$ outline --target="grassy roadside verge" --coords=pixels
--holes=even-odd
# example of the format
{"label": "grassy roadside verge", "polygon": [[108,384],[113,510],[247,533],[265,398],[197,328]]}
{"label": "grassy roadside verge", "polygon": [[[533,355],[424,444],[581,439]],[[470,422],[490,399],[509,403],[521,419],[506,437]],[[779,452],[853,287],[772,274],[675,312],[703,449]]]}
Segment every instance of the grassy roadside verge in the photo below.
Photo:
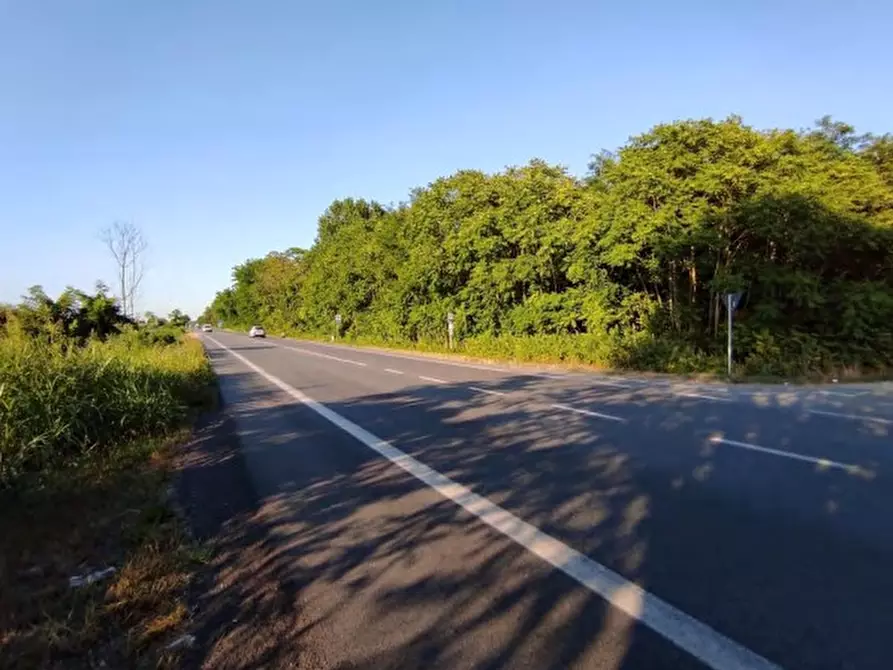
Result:
{"label": "grassy roadside verge", "polygon": [[[608,375],[633,374],[659,378],[664,377],[703,382],[729,382],[723,357],[700,361],[689,361],[689,366],[668,370],[641,369],[636,367],[613,367],[594,363],[582,352],[571,348],[556,353],[552,346],[552,338],[506,338],[502,341],[496,338],[459,341],[453,349],[441,342],[391,342],[369,338],[347,337],[332,341],[332,336],[270,328],[270,334],[292,338],[436,358],[474,363],[497,364],[528,364],[563,370],[595,372]],[[843,368],[838,370],[785,376],[779,374],[745,373],[738,364],[731,382],[736,383],[779,384],[865,383],[893,380],[893,370],[864,370],[856,368]],[[243,332],[236,327],[233,332]]]}
{"label": "grassy roadside verge", "polygon": [[[206,558],[172,510],[167,494],[175,449],[189,439],[194,418],[213,404],[213,378],[199,341],[185,337],[163,344],[124,338],[83,348],[53,349],[40,343],[0,342],[0,387],[6,384],[0,407],[0,447],[4,469],[0,498],[0,668],[17,668],[177,667],[180,652],[167,647],[184,632],[189,616],[186,599],[192,571]],[[72,587],[68,580],[110,567],[116,571],[92,584]]]}

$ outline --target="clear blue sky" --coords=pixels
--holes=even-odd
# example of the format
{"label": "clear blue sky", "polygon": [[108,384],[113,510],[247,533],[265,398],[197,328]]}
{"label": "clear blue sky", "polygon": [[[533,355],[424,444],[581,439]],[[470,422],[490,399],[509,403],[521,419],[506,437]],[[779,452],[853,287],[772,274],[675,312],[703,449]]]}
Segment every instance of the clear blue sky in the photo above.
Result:
{"label": "clear blue sky", "polygon": [[362,0],[301,2],[297,0],[0,0],[0,301],[15,301],[30,284],[41,283],[54,295],[68,283],[89,289],[98,277],[111,282],[115,276],[97,232],[116,219],[136,222],[150,239],[149,269],[138,307],[164,313],[176,305],[196,315],[229,280],[232,266],[251,256],[313,242],[318,214],[336,197],[359,196],[391,203],[406,199],[411,188],[464,167],[494,171],[538,156],[582,174],[591,153],[615,148],[657,122],[738,113],[756,127],[806,127],[826,112],[873,133],[893,130],[893,50],[890,45],[893,2],[619,1]]}

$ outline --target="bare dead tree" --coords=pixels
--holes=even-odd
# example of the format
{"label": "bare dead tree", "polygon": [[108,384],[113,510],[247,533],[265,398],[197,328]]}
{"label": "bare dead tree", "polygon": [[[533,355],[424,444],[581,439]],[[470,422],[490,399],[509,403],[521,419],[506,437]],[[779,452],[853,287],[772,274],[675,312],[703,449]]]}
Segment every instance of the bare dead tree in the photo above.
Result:
{"label": "bare dead tree", "polygon": [[140,229],[130,222],[116,222],[101,232],[101,238],[108,249],[115,263],[120,295],[122,313],[131,317],[135,316],[135,299],[145,271],[144,254],[148,245]]}

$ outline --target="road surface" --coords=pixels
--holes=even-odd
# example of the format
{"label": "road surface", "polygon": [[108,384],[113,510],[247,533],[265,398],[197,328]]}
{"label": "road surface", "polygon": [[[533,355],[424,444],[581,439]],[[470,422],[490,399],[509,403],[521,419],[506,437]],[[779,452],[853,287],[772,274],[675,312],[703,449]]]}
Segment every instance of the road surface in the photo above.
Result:
{"label": "road surface", "polygon": [[[252,340],[241,334],[214,332],[202,336],[218,376],[225,407],[237,425],[245,468],[263,508],[263,554],[254,573],[275,578],[295,621],[275,637],[295,668],[891,668],[890,626],[893,621],[893,438],[893,391],[888,386],[740,387],[475,364],[285,339]],[[243,620],[249,628],[261,605],[247,593]]]}

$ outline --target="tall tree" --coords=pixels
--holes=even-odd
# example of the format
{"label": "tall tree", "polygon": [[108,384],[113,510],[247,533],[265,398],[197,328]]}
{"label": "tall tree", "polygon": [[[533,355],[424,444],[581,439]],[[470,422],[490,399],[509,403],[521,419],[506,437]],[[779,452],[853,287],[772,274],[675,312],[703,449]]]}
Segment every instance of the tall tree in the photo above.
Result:
{"label": "tall tree", "polygon": [[186,328],[191,320],[188,314],[183,313],[181,310],[175,308],[168,314],[168,322],[180,328]]}
{"label": "tall tree", "polygon": [[834,366],[893,366],[893,143],[890,136],[859,135],[852,126],[826,117],[809,130],[756,130],[734,116],[724,120],[690,120],[658,125],[614,151],[597,154],[584,181],[540,160],[494,174],[466,169],[412,191],[411,201],[394,208],[359,199],[337,200],[320,217],[317,237],[309,251],[292,250],[246,261],[234,269],[232,286],[218,293],[207,311],[208,319],[245,327],[256,320],[300,332],[330,334],[335,313],[341,314],[344,335],[394,342],[445,342],[447,314],[452,312],[461,338],[512,344],[533,335],[537,338],[525,344],[560,357],[568,346],[599,362],[668,369],[680,360],[692,368],[720,359],[725,333],[722,297],[727,291],[745,291],[738,317],[739,355],[749,370],[787,373]]}

